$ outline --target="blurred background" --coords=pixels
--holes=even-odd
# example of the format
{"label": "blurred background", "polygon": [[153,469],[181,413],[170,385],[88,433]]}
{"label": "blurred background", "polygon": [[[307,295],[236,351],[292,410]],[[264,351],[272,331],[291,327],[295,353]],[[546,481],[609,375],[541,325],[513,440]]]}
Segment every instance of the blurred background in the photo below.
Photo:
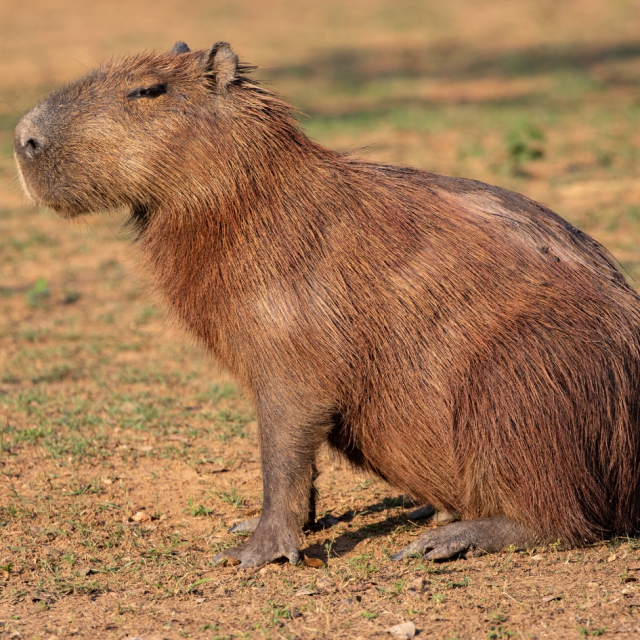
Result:
{"label": "blurred background", "polygon": [[298,108],[300,122],[310,136],[338,150],[349,149],[372,160],[403,164],[503,185],[546,203],[611,249],[635,286],[640,285],[640,84],[640,0],[351,0],[243,0],[133,1],[1,0],[0,11],[0,391],[16,415],[21,415],[21,393],[35,384],[59,385],[58,398],[112,380],[160,394],[168,380],[196,379],[203,360],[189,356],[188,342],[172,340],[142,283],[135,278],[135,256],[116,216],[95,216],[71,223],[58,220],[51,212],[28,207],[21,194],[14,167],[11,134],[21,114],[52,89],[79,76],[108,57],[146,49],[166,50],[182,39],[193,49],[206,48],[218,40],[228,40],[243,60],[259,65],[256,74]]}
{"label": "blurred background", "polygon": [[637,183],[640,52],[640,4],[639,0],[392,0],[343,1],[267,0],[110,1],[88,3],[77,0],[3,0],[0,4],[0,208],[20,207],[23,200],[14,180],[11,133],[20,113],[59,84],[74,79],[105,58],[143,49],[166,50],[181,38],[193,49],[209,47],[216,40],[228,40],[243,59],[261,67],[257,74],[302,111],[300,118],[309,135],[337,149],[354,149],[372,159],[415,166],[504,185],[543,201],[607,244],[634,278],[640,277],[637,233],[640,228],[640,188]]}

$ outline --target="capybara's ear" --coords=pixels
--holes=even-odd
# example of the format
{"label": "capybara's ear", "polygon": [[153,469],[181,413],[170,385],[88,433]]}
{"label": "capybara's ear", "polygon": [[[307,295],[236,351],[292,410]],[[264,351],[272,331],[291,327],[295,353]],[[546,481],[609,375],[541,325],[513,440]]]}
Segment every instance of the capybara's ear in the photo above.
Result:
{"label": "capybara's ear", "polygon": [[236,77],[238,65],[238,56],[231,49],[229,43],[225,42],[216,42],[205,54],[202,63],[206,75],[212,79],[214,87],[218,91],[224,91],[226,88]]}
{"label": "capybara's ear", "polygon": [[190,50],[187,44],[181,41],[177,41],[171,50],[171,52],[177,55],[184,53],[190,52]]}

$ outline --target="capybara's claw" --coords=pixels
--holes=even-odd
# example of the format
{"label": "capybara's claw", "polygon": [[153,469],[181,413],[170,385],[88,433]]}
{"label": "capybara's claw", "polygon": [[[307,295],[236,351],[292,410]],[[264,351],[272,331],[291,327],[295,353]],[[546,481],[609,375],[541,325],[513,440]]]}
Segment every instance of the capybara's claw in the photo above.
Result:
{"label": "capybara's claw", "polygon": [[224,551],[214,557],[213,561],[215,565],[222,565],[226,564],[231,560],[237,560],[232,564],[238,564],[237,558],[231,555]]}
{"label": "capybara's claw", "polygon": [[235,525],[228,529],[228,533],[254,532],[260,520],[260,516],[256,516],[258,517],[249,518]]}

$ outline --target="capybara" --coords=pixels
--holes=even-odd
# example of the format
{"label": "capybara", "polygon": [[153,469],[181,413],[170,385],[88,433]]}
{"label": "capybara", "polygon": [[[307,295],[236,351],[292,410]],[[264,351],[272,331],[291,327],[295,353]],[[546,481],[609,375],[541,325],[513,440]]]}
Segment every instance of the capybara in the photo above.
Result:
{"label": "capybara", "polygon": [[32,201],[68,217],[126,206],[144,269],[169,310],[254,399],[258,419],[264,489],[263,512],[252,536],[242,545],[219,555],[252,567],[283,557],[298,561],[300,528],[312,518],[316,452],[326,442],[357,467],[373,472],[421,503],[457,514],[459,521],[428,531],[394,557],[423,552],[431,560],[551,542],[580,546],[605,534],[629,534],[638,528],[640,452],[640,298],[625,281],[606,249],[547,208],[520,195],[478,182],[369,162],[322,147],[300,131],[288,105],[253,79],[226,42],[194,52],[180,42],[168,53],[147,53],[110,61],[53,94],[24,115],[15,131],[15,152],[24,189]]}

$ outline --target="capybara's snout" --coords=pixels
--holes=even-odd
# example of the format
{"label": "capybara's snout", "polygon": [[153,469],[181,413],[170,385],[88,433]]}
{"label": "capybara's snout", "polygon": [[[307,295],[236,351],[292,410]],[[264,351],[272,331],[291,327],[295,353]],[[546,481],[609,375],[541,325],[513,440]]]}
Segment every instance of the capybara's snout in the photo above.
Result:
{"label": "capybara's snout", "polygon": [[14,134],[14,148],[17,159],[21,165],[35,161],[47,151],[47,128],[42,107],[37,107],[23,116],[16,127]]}
{"label": "capybara's snout", "polygon": [[28,112],[22,117],[14,131],[14,150],[20,178],[25,192],[30,200],[39,203],[45,199],[50,186],[49,181],[46,177],[48,173],[47,169],[51,159],[49,158],[51,145],[51,129],[46,106],[41,104]]}

